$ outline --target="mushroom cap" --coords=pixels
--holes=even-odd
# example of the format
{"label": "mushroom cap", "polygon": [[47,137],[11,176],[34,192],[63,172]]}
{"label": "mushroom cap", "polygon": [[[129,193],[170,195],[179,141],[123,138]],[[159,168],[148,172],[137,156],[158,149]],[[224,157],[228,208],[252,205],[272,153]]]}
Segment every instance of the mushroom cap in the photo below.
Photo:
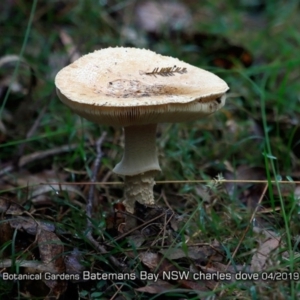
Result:
{"label": "mushroom cap", "polygon": [[127,126],[166,122],[178,122],[194,120],[213,113],[225,104],[225,92],[229,89],[225,81],[212,73],[196,67],[172,57],[164,56],[145,49],[117,47],[99,50],[83,56],[60,71],[56,74],[55,82],[60,100],[81,116],[98,124],[118,126]]}

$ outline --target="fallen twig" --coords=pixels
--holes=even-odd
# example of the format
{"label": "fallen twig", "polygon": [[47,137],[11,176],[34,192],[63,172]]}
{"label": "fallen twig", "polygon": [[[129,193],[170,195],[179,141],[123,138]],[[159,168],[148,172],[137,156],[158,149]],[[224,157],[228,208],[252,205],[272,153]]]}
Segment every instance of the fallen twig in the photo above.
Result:
{"label": "fallen twig", "polygon": [[[56,155],[64,152],[68,152],[74,150],[78,147],[78,143],[77,143],[69,145],[65,145],[55,148],[43,151],[39,151],[26,155],[22,156],[19,160],[18,164],[16,165],[12,163],[4,167],[0,170],[0,178],[10,172],[15,171],[16,167],[20,168],[24,167],[25,165],[37,160],[40,160],[50,156]],[[88,146],[93,144],[94,143],[88,142],[83,146]],[[58,184],[61,185],[61,183]]]}
{"label": "fallen twig", "polygon": [[[86,233],[87,231],[87,237],[88,239],[91,243],[99,252],[104,254],[108,252],[107,251],[104,246],[101,245],[93,238],[92,233],[92,225],[91,220],[93,204],[94,195],[95,189],[95,185],[91,185],[90,188],[86,206],[87,228]],[[104,140],[106,136],[106,132],[105,131],[97,141],[96,143],[96,147],[97,153],[91,178],[91,182],[96,182],[97,180],[97,175],[99,171],[102,156],[102,152],[101,148],[103,141]],[[114,266],[120,269],[124,272],[126,267],[125,265],[120,263],[114,256],[110,255],[109,259]]]}
{"label": "fallen twig", "polygon": [[[96,144],[96,149],[97,153],[95,161],[91,179],[91,182],[95,182],[97,181],[97,177],[100,167],[101,160],[102,156],[102,152],[101,148],[103,141],[106,136],[106,132],[105,131],[97,141]],[[92,227],[91,218],[92,213],[93,201],[95,189],[95,185],[91,185],[90,188],[88,197],[87,201],[86,210],[87,224],[87,228],[88,234],[91,234]]]}

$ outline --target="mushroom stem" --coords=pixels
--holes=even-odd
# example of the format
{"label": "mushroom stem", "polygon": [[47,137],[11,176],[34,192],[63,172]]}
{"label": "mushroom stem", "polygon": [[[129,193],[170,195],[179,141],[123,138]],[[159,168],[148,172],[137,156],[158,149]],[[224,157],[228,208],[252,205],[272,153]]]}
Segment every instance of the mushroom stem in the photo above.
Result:
{"label": "mushroom stem", "polygon": [[143,204],[148,205],[154,205],[154,200],[153,193],[154,177],[157,172],[161,171],[157,156],[155,139],[156,141],[156,132],[157,124],[147,124],[149,125],[132,126],[124,127],[125,141],[124,153],[121,161],[115,167],[113,171],[117,174],[125,176],[125,204],[127,211],[133,213],[135,200]]}
{"label": "mushroom stem", "polygon": [[125,176],[124,181],[124,195],[125,201],[123,201],[127,211],[133,214],[136,201],[145,205],[154,205],[155,203],[153,192],[153,187],[155,183],[154,176],[159,172],[155,171],[149,171],[144,173],[133,176]]}
{"label": "mushroom stem", "polygon": [[157,124],[147,124],[149,125],[132,126],[124,127],[125,140],[124,153],[121,162],[118,163],[113,170],[116,174],[127,176],[132,176],[147,172],[153,170],[161,171],[157,157],[156,146],[155,139],[156,141],[156,132]]}

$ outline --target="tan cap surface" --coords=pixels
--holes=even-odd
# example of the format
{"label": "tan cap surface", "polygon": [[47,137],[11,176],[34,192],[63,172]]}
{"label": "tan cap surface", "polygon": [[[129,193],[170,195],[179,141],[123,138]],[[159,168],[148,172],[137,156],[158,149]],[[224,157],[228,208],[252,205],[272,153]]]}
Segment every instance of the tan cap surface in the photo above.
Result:
{"label": "tan cap surface", "polygon": [[55,78],[55,82],[59,98],[81,116],[100,124],[120,126],[166,122],[177,122],[193,120],[205,115],[211,114],[223,106],[225,102],[225,93],[228,89],[227,84],[217,76],[209,72],[186,63],[174,58],[160,55],[146,49],[116,47],[99,50],[84,56],[60,71]]}

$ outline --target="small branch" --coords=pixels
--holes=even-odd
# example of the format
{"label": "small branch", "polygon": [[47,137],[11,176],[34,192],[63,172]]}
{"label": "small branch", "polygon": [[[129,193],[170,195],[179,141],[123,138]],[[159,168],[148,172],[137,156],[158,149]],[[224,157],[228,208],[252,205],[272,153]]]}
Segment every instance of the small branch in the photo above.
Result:
{"label": "small branch", "polygon": [[[18,164],[16,167],[14,164],[10,164],[5,167],[1,168],[0,173],[0,177],[5,175],[10,172],[15,170],[17,168],[15,167],[21,168],[25,166],[25,165],[34,161],[43,159],[49,156],[51,156],[59,154],[64,152],[68,152],[74,150],[78,147],[78,143],[74,144],[68,145],[65,145],[55,148],[43,151],[39,151],[26,155],[22,156],[19,160]],[[84,145],[91,145],[90,141]]]}
{"label": "small branch", "polygon": [[[90,187],[86,208],[87,226],[86,233],[87,231],[87,238],[90,242],[99,252],[103,254],[107,253],[107,251],[104,246],[101,245],[93,238],[92,233],[92,225],[91,221],[92,213],[93,203],[95,188],[95,184],[92,184]],[[91,182],[93,183],[97,182],[97,176],[100,168],[101,160],[103,154],[101,148],[103,142],[105,138],[107,133],[105,131],[97,141],[96,144],[96,149],[97,153],[92,174],[91,178]],[[124,272],[126,272],[125,265],[119,262],[114,256],[110,255],[109,256],[108,258],[113,265],[120,270]]]}
{"label": "small branch", "polygon": [[[97,153],[95,161],[91,179],[91,182],[94,183],[97,182],[97,175],[99,171],[102,156],[102,152],[101,147],[107,133],[105,131],[97,141],[96,144],[96,149]],[[90,187],[86,208],[87,224],[87,230],[90,234],[92,228],[91,217],[92,213],[93,201],[95,189],[95,185],[93,184]]]}
{"label": "small branch", "polygon": [[158,67],[153,69],[153,71],[151,72],[141,72],[141,74],[146,75],[148,75],[156,77],[156,75],[163,76],[173,76],[176,74],[174,73],[182,74],[187,73],[187,69],[185,68],[176,67],[176,65],[172,67],[168,67],[159,69]]}

